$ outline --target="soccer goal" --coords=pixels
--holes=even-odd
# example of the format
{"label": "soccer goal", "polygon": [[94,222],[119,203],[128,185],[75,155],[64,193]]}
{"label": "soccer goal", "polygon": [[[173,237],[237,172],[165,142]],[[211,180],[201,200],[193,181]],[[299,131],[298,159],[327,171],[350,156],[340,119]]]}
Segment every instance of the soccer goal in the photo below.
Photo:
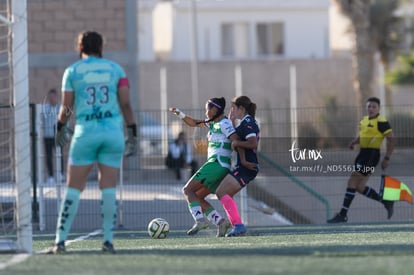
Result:
{"label": "soccer goal", "polygon": [[[30,167],[31,156],[30,151],[30,131],[29,108],[28,75],[27,15],[27,0],[0,0],[0,108],[0,194],[0,250],[13,249],[32,253],[32,213]],[[15,241],[15,249],[7,240]]]}

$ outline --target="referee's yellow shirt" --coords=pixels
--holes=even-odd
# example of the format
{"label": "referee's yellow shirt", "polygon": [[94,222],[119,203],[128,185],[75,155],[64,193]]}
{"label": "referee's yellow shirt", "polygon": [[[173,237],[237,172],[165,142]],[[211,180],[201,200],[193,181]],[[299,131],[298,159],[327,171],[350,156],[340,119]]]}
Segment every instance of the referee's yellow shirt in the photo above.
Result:
{"label": "referee's yellow shirt", "polygon": [[382,141],[384,138],[384,136],[392,131],[392,129],[385,117],[379,115],[370,119],[367,115],[360,121],[359,130],[359,134],[360,138],[359,143],[361,148],[380,149]]}

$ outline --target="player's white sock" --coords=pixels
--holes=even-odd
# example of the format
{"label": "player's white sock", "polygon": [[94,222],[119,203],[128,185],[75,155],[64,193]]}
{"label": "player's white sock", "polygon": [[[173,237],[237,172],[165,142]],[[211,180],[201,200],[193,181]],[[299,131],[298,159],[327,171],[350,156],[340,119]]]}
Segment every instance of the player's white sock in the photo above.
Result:
{"label": "player's white sock", "polygon": [[220,224],[219,223],[223,218],[217,210],[215,210],[212,206],[208,208],[205,214],[208,220],[216,225]]}
{"label": "player's white sock", "polygon": [[188,204],[188,205],[190,212],[193,217],[195,221],[200,220],[204,218],[204,214],[203,214],[201,206],[199,202],[192,202]]}

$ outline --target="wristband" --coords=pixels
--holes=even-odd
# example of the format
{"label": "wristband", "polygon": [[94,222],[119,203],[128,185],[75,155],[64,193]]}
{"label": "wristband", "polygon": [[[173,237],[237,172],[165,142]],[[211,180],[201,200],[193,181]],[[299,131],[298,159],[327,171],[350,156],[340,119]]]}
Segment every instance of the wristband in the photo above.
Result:
{"label": "wristband", "polygon": [[176,108],[172,109],[174,110],[174,114],[181,119],[184,119],[186,116],[187,115],[180,110],[181,109]]}
{"label": "wristband", "polygon": [[185,115],[181,110],[177,115],[180,119],[184,119],[186,117],[186,113]]}
{"label": "wristband", "polygon": [[390,160],[390,157],[386,156],[383,158],[388,161]]}
{"label": "wristband", "polygon": [[127,124],[127,128],[132,130],[133,136],[136,137],[137,135],[137,128],[135,122],[134,124],[128,125]]}

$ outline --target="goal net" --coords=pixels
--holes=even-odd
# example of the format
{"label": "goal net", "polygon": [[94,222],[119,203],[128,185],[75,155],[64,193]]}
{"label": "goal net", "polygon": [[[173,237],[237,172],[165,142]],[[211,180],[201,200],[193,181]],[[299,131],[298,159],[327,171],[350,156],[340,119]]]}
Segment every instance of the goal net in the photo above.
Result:
{"label": "goal net", "polygon": [[0,246],[1,250],[13,249],[32,253],[31,181],[30,176],[30,135],[28,77],[27,21],[26,0],[0,0]]}

